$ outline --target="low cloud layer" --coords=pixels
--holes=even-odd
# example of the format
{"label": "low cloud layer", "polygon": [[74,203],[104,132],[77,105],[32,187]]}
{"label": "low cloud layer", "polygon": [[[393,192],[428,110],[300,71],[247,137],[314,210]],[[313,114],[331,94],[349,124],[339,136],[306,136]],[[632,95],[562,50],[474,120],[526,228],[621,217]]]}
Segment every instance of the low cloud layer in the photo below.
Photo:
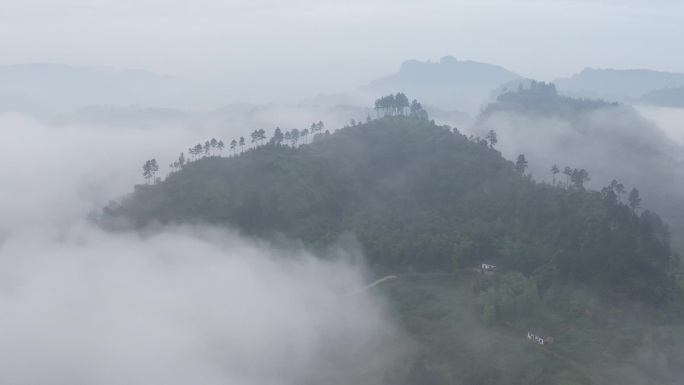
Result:
{"label": "low cloud layer", "polygon": [[92,126],[48,126],[21,115],[5,114],[0,116],[0,162],[4,165],[0,170],[0,223],[0,239],[9,232],[40,226],[62,226],[70,221],[85,217],[89,211],[99,209],[111,199],[132,191],[132,184],[142,182],[142,165],[146,159],[156,158],[161,161],[174,159],[183,148],[182,144],[195,142],[201,134],[193,133],[182,127],[169,125],[151,128]]}
{"label": "low cloud layer", "polygon": [[[605,109],[583,114],[575,118],[576,122],[560,119],[501,112],[494,114],[479,122],[479,126],[472,130],[474,134],[484,137],[490,128],[497,132],[498,142],[495,146],[508,159],[515,160],[518,154],[524,153],[529,162],[528,172],[541,181],[551,181],[550,167],[555,164],[562,168],[567,165],[573,168],[585,168],[591,175],[590,186],[597,188],[608,185],[615,178],[629,186],[663,176],[659,174],[670,172],[671,161],[668,157],[678,160],[682,157],[682,148],[670,139],[676,133],[664,131],[662,123],[668,121],[673,124],[673,119],[657,112],[645,119],[633,113],[629,107],[617,109]],[[651,166],[649,175],[645,175],[644,170]],[[561,173],[556,178],[565,178]],[[654,163],[646,165],[645,160]]]}
{"label": "low cloud layer", "polygon": [[99,209],[109,199],[130,191],[133,183],[141,181],[140,166],[147,156],[160,159],[177,154],[185,143],[197,142],[199,133],[172,126],[145,129],[97,127],[49,127],[18,115],[0,115],[0,177],[3,181],[0,192],[0,383],[103,384],[288,384],[362,382],[371,383],[381,378],[383,365],[390,358],[395,334],[383,311],[382,302],[368,292],[346,297],[366,284],[361,256],[351,252],[333,252],[324,260],[299,249],[279,247],[243,237],[229,230],[204,227],[179,227],[159,229],[152,234],[108,233],[85,221],[88,212]]}
{"label": "low cloud layer", "polygon": [[205,384],[300,384],[315,380],[335,383],[349,376],[349,370],[370,370],[370,377],[377,376],[382,360],[387,359],[387,344],[390,333],[379,304],[364,294],[342,299],[343,294],[363,286],[361,271],[348,261],[326,262],[301,252],[287,254],[244,240],[232,233],[207,228],[175,228],[146,238],[131,234],[108,234],[81,224],[56,233],[32,233],[13,237],[0,247],[0,300],[3,316],[0,320],[0,371],[3,383],[116,384],[126,383]]}
{"label": "low cloud layer", "polygon": [[644,105],[635,107],[640,114],[656,123],[666,134],[670,139],[681,145],[684,145],[684,125],[681,123],[684,122],[684,109],[676,108],[649,106]]}

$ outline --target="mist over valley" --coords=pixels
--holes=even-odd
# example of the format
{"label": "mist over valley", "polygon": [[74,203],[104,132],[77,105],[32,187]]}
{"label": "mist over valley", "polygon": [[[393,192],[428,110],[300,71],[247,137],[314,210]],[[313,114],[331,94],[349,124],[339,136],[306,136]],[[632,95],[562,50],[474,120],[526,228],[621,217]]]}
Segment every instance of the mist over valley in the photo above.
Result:
{"label": "mist over valley", "polygon": [[376,385],[559,384],[684,384],[684,194],[684,56],[672,49],[672,36],[682,31],[683,6],[671,0],[653,4],[608,1],[362,2],[200,2],[8,1],[0,3],[0,242],[0,384],[370,384]]}

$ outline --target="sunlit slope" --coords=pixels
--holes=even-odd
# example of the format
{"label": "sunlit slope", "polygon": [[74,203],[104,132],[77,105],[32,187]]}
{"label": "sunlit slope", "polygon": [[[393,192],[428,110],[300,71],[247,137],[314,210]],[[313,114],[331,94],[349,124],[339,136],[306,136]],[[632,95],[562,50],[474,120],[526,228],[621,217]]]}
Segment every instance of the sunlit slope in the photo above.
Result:
{"label": "sunlit slope", "polygon": [[655,303],[668,302],[672,296],[671,257],[667,229],[656,215],[646,212],[639,214],[608,196],[576,186],[564,188],[536,183],[521,173],[483,140],[470,140],[458,132],[418,119],[394,117],[342,129],[296,148],[276,143],[265,144],[235,157],[207,157],[191,163],[156,186],[137,186],[136,192],[105,211],[104,222],[111,224],[124,217],[140,227],[156,221],[164,223],[207,222],[234,226],[248,233],[263,236],[282,234],[301,240],[312,247],[328,245],[342,238],[358,238],[373,268],[386,271],[451,271],[489,260],[499,261],[509,269],[534,277],[542,292],[556,281],[577,282]]}

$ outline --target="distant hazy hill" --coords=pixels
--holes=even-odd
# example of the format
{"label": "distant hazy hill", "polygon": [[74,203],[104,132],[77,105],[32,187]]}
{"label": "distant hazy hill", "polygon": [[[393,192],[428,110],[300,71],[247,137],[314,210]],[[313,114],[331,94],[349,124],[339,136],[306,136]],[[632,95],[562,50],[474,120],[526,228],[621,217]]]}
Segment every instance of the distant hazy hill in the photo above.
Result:
{"label": "distant hazy hill", "polygon": [[79,67],[57,64],[23,64],[0,66],[0,111],[12,111],[40,115],[50,115],[69,112],[82,107],[95,105],[124,106],[138,105],[149,106],[178,106],[189,90],[189,85],[178,79],[166,76],[160,76],[146,71],[127,69],[117,69],[106,67]]}
{"label": "distant hazy hill", "polygon": [[571,96],[596,98],[600,98],[612,101],[624,101],[637,98],[650,91],[673,87],[684,86],[684,74],[654,71],[642,69],[626,70],[586,68],[572,77],[556,79],[555,83],[560,91]]}
{"label": "distant hazy hill", "polygon": [[471,61],[460,61],[450,56],[445,56],[438,63],[410,60],[403,63],[398,73],[373,81],[363,89],[379,94],[401,91],[419,99],[425,104],[447,109],[457,109],[469,111],[477,110],[490,95],[491,91],[503,83],[519,78],[516,74],[499,66]]}
{"label": "distant hazy hill", "polygon": [[58,124],[70,124],[74,123],[87,124],[96,124],[118,126],[140,127],[145,125],[164,124],[189,123],[198,118],[199,114],[184,110],[176,109],[151,107],[145,108],[138,106],[121,107],[105,106],[91,106],[78,109],[71,114],[61,115],[51,120]]}
{"label": "distant hazy hill", "polygon": [[684,108],[684,87],[674,87],[651,91],[645,94],[641,99],[643,102],[664,107],[671,107]]}

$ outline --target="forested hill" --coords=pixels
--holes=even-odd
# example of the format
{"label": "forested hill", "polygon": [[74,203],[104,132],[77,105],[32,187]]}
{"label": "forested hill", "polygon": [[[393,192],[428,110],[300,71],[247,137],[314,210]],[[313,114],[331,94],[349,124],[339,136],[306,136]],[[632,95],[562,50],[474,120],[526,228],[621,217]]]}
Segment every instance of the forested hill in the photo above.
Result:
{"label": "forested hill", "polygon": [[580,99],[559,95],[555,85],[552,83],[547,84],[543,82],[531,81],[529,86],[525,87],[520,83],[517,90],[505,92],[498,96],[496,101],[488,105],[481,113],[481,119],[499,111],[513,111],[523,114],[532,114],[544,116],[552,116],[562,118],[573,118],[579,113],[586,111],[593,111],[602,108],[619,107],[618,103],[610,103],[602,100],[584,99]]}
{"label": "forested hill", "polygon": [[274,141],[229,158],[209,156],[188,164],[156,185],[141,185],[118,205],[112,205],[104,209],[103,223],[112,225],[124,217],[141,227],[155,220],[165,223],[203,222],[233,225],[248,233],[263,236],[279,233],[302,240],[312,248],[331,244],[343,237],[354,236],[360,241],[372,266],[380,271],[450,271],[475,265],[484,261],[497,261],[509,269],[533,276],[542,292],[556,281],[585,283],[610,292],[655,303],[668,301],[674,289],[671,274],[672,262],[667,229],[656,215],[646,212],[638,214],[620,201],[613,190],[598,192],[585,190],[581,183],[563,188],[535,182],[521,173],[524,169],[503,158],[497,150],[481,139],[469,139],[455,130],[420,119],[405,117],[388,117],[338,130],[330,135],[319,135],[314,143],[293,147]]}

